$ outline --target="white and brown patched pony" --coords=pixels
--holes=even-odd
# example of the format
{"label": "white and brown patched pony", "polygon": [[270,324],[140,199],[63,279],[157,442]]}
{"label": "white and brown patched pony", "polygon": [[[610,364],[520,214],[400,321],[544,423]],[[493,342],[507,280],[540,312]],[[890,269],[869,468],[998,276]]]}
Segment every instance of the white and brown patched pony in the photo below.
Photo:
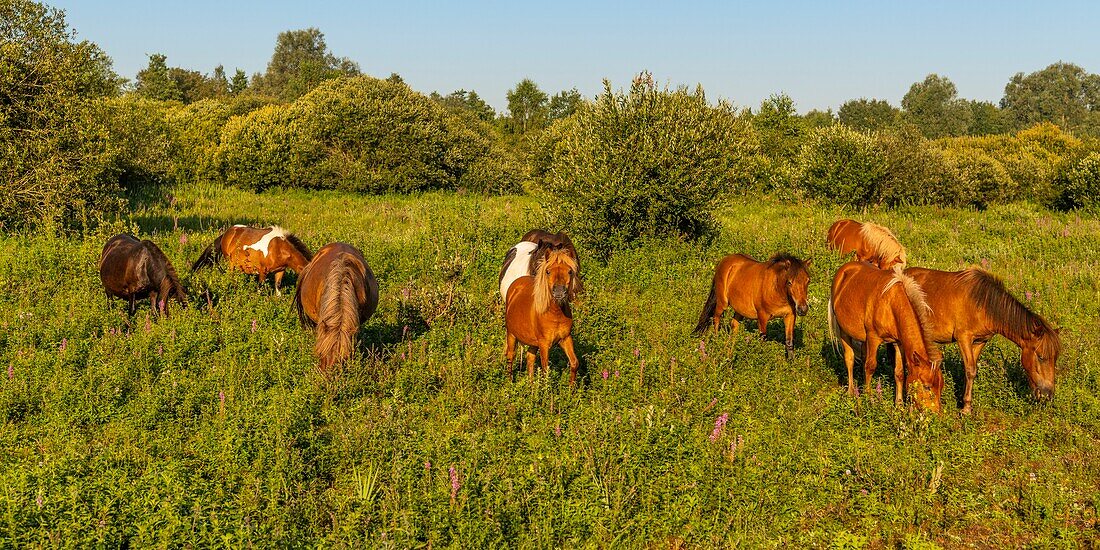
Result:
{"label": "white and brown patched pony", "polygon": [[931,313],[923,292],[918,284],[897,266],[892,271],[880,270],[867,263],[854,261],[840,266],[834,278],[828,310],[830,334],[835,344],[839,340],[843,347],[843,356],[848,375],[848,393],[858,395],[853,373],[855,350],[862,343],[864,359],[865,388],[869,386],[877,366],[877,353],[880,343],[897,343],[895,368],[896,402],[900,405],[903,401],[903,388],[909,390],[918,405],[938,412],[942,409],[940,399],[944,378],[937,364],[941,358],[931,339]]}
{"label": "white and brown patched pony", "polygon": [[513,364],[517,342],[528,347],[526,354],[528,375],[533,379],[536,354],[536,350],[541,357],[542,371],[544,375],[549,373],[549,349],[559,343],[568,358],[570,365],[570,386],[575,385],[579,362],[575,353],[571,334],[573,319],[569,304],[571,295],[570,288],[576,276],[577,265],[568,250],[552,250],[544,257],[535,262],[535,276],[523,275],[513,280],[505,290],[506,358],[509,377],[514,380]]}
{"label": "white and brown patched pony", "polygon": [[566,252],[576,265],[575,274],[568,288],[570,302],[583,291],[579,258],[576,249],[568,235],[563,232],[553,233],[540,229],[532,229],[523,236],[520,243],[510,249],[505,257],[499,275],[500,294],[503,300],[507,295],[507,287],[518,277],[524,275],[536,276],[535,270],[538,262],[546,258],[551,252],[560,250]]}
{"label": "white and brown patched pony", "polygon": [[830,248],[839,251],[843,256],[854,252],[856,260],[868,262],[882,269],[888,270],[897,264],[905,265],[907,261],[905,248],[901,245],[896,236],[888,228],[869,222],[862,223],[849,219],[843,219],[834,223],[829,229],[827,238]]}
{"label": "white and brown patched pony", "polygon": [[919,268],[909,268],[906,273],[918,282],[926,293],[932,309],[933,328],[931,332],[932,340],[939,345],[957,341],[965,367],[966,381],[962,412],[970,413],[972,409],[972,390],[977,371],[978,358],[985,344],[995,335],[1000,334],[1021,348],[1021,363],[1034,399],[1049,399],[1054,395],[1056,364],[1061,348],[1059,330],[1051,327],[1045,319],[1031,311],[1014,297],[997,277],[976,267],[956,272],[949,272]]}
{"label": "white and brown patched pony", "polygon": [[281,294],[280,285],[285,269],[289,268],[301,274],[302,270],[312,258],[312,253],[297,237],[278,226],[266,228],[255,228],[242,225],[235,225],[214,240],[203,252],[192,266],[192,271],[204,266],[214,266],[224,255],[231,266],[249,274],[256,274],[262,285],[268,274],[274,274],[274,284],[277,295]]}
{"label": "white and brown patched pony", "polygon": [[108,240],[102,251],[98,266],[102,283],[108,299],[115,297],[128,301],[130,316],[136,312],[136,300],[149,297],[154,315],[161,313],[168,317],[168,301],[173,298],[185,306],[187,305],[186,293],[179,281],[174,267],[158,246],[150,240],[138,240],[130,235],[120,234]]}
{"label": "white and brown patched pony", "polygon": [[362,254],[356,247],[342,243],[332,243],[323,247],[301,273],[294,300],[301,322],[316,331],[315,354],[318,358],[320,371],[327,374],[334,364],[340,363],[350,357],[355,345],[355,338],[361,324],[371,317],[377,308],[379,296],[378,283]]}

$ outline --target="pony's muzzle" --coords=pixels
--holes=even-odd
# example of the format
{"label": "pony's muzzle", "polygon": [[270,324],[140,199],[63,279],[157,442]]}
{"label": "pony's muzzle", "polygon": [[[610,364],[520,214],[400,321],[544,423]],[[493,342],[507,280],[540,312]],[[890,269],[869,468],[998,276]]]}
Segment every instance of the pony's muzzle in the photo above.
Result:
{"label": "pony's muzzle", "polygon": [[807,315],[809,306],[807,305],[809,304],[802,304],[797,306],[796,311],[797,315],[799,316],[803,316]]}
{"label": "pony's muzzle", "polygon": [[567,300],[568,292],[566,285],[556,285],[558,284],[552,286],[551,292],[552,298],[559,303],[563,303]]}
{"label": "pony's muzzle", "polygon": [[1045,384],[1037,385],[1033,392],[1035,399],[1040,401],[1053,399],[1054,393],[1054,385],[1047,383]]}

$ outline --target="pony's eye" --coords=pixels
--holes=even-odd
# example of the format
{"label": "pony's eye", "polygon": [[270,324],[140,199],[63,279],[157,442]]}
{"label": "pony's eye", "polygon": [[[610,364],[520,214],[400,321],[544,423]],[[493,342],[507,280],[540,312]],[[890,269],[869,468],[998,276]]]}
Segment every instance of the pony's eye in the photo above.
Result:
{"label": "pony's eye", "polygon": [[793,284],[793,282],[791,281],[787,281],[786,284],[788,286],[792,286]]}
{"label": "pony's eye", "polygon": [[550,271],[548,270],[546,270],[545,274],[548,275],[550,275]]}
{"label": "pony's eye", "polygon": [[1042,362],[1046,361],[1046,357],[1041,354],[1038,354],[1037,357],[1040,362]]}

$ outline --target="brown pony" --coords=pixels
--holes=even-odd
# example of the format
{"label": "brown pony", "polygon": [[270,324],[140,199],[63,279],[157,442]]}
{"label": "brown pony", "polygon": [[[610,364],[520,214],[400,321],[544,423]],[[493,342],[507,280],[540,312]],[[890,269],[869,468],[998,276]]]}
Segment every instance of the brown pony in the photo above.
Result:
{"label": "brown pony", "polygon": [[[575,247],[567,234],[563,232],[553,233],[540,229],[532,229],[522,236],[521,241],[534,243],[538,246],[532,256],[529,275],[534,276],[537,263],[549,255],[552,250],[565,250],[576,264],[576,275],[568,288],[570,302],[577,297],[575,296],[584,290],[580,275],[581,271],[578,254]],[[507,269],[510,258],[506,258],[502,273]]]}
{"label": "brown pony", "polygon": [[973,383],[977,373],[977,360],[984,346],[996,334],[1000,334],[1021,348],[1021,362],[1034,397],[1040,399],[1052,397],[1054,392],[1056,363],[1061,349],[1059,330],[1051,327],[1045,319],[1029,310],[1007,291],[1002,282],[993,275],[978,268],[949,272],[918,268],[910,268],[905,272],[918,282],[927,294],[932,311],[933,328],[930,338],[937,344],[957,342],[965,366],[966,378],[963,413],[970,413]]}
{"label": "brown pony", "polygon": [[235,225],[216,238],[203,252],[192,266],[192,271],[204,266],[214,266],[223,256],[228,257],[230,265],[248,274],[256,274],[262,285],[268,273],[274,273],[274,284],[277,295],[281,295],[280,286],[285,269],[290,268],[301,274],[302,270],[312,258],[312,253],[297,237],[278,226],[267,228],[256,228],[239,225]]}
{"label": "brown pony", "polygon": [[344,361],[351,355],[358,327],[374,313],[378,305],[379,293],[377,280],[359,250],[350,245],[342,243],[331,243],[322,248],[302,272],[294,300],[301,322],[316,331],[315,353],[318,357],[320,370],[326,374],[334,364]]}
{"label": "brown pony", "polygon": [[543,374],[549,371],[549,350],[555,344],[559,344],[566,354],[570,364],[570,386],[575,385],[577,369],[579,364],[574,350],[571,332],[573,321],[569,308],[570,286],[576,277],[577,263],[566,250],[553,250],[536,262],[536,275],[519,277],[508,288],[505,302],[506,340],[505,352],[510,378],[514,381],[513,368],[516,342],[528,346],[526,353],[528,376],[533,379],[536,347],[541,357]]}
{"label": "brown pony", "polygon": [[788,254],[778,253],[765,262],[759,262],[748,256],[740,254],[727,256],[718,263],[709,295],[694,332],[701,335],[710,325],[717,331],[723,312],[730,307],[734,311],[730,330],[737,331],[741,319],[756,319],[761,339],[765,336],[767,323],[774,317],[783,316],[785,328],[787,359],[793,358],[793,339],[796,315],[805,315],[808,310],[808,289],[810,260],[803,261]]}
{"label": "brown pony", "polygon": [[157,245],[148,240],[139,241],[130,235],[120,234],[108,240],[104,247],[99,260],[99,268],[101,280],[108,298],[116,297],[129,301],[129,314],[133,315],[136,310],[136,300],[148,297],[152,306],[154,315],[161,313],[168,317],[167,301],[173,297],[183,305],[187,305],[186,294],[171,263]]}
{"label": "brown pony", "polygon": [[908,388],[919,405],[939,412],[941,408],[940,398],[943,385],[943,376],[937,364],[941,357],[931,343],[930,314],[923,292],[915,280],[905,275],[899,266],[892,271],[880,270],[866,263],[854,261],[841,266],[834,277],[828,311],[830,334],[835,346],[837,339],[843,344],[843,355],[848,374],[848,393],[858,395],[853,371],[857,342],[863,342],[865,385],[868,389],[877,365],[877,352],[880,344],[886,342],[897,343],[899,348],[895,365],[896,403],[903,404],[903,388]]}
{"label": "brown pony", "polygon": [[828,241],[830,248],[837,250],[843,255],[855,252],[856,260],[869,262],[879,268],[889,270],[896,264],[907,264],[906,252],[893,233],[885,227],[868,222],[861,223],[850,219],[843,219],[836,222],[828,229]]}

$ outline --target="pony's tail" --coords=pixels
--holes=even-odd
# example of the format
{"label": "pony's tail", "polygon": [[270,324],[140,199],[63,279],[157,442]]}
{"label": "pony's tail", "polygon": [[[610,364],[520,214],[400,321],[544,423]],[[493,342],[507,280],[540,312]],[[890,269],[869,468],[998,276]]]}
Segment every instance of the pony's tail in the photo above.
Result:
{"label": "pony's tail", "polygon": [[191,265],[191,272],[205,266],[213,266],[222,259],[222,251],[221,242],[224,234],[218,236],[202,253],[198,259]]}
{"label": "pony's tail", "polygon": [[713,324],[713,317],[717,307],[717,291],[716,293],[717,282],[712,282],[711,289],[708,298],[700,315],[699,320],[692,334],[701,335]]}
{"label": "pony's tail", "polygon": [[156,260],[159,265],[163,267],[164,272],[162,276],[168,279],[171,295],[162,297],[166,302],[173,294],[184,307],[188,304],[186,292],[179,280],[177,273],[172,264],[163,252],[156,244],[149,240],[142,240],[143,245]]}
{"label": "pony's tail", "polygon": [[359,309],[352,278],[353,272],[348,258],[332,261],[330,270],[325,281],[320,303],[317,326],[317,338],[315,349],[322,372],[327,372],[332,365],[343,361],[350,357],[354,346],[354,339],[360,324]]}
{"label": "pony's tail", "polygon": [[830,340],[835,350],[839,348],[839,336],[841,333],[841,329],[836,318],[832,296],[830,295],[827,306],[827,317]]}

